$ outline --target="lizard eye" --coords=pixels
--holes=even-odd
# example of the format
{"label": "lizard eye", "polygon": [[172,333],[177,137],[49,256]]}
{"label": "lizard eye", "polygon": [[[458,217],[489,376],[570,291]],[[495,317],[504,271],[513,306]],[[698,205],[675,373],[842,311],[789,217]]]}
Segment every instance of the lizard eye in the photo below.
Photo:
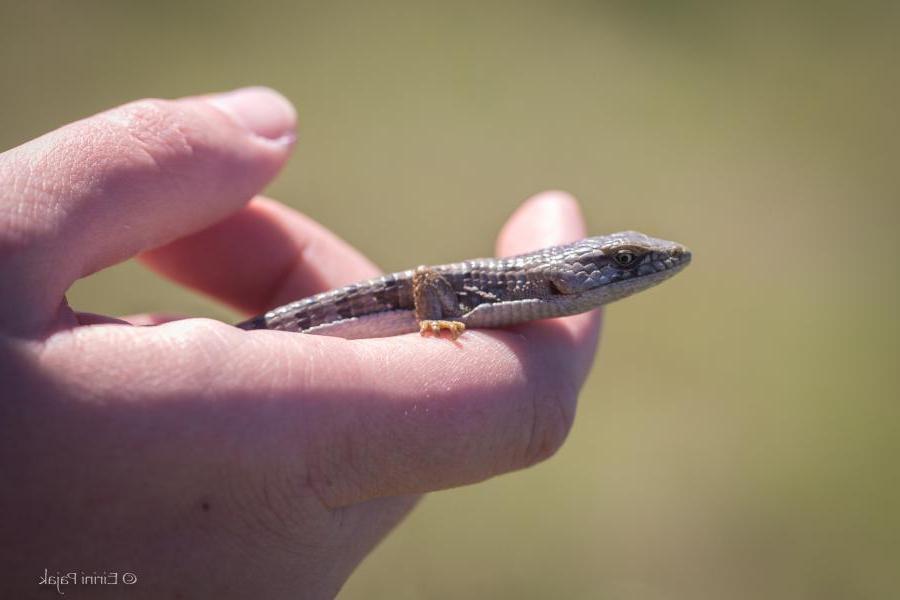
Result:
{"label": "lizard eye", "polygon": [[632,250],[626,249],[621,249],[613,257],[613,259],[619,267],[629,267],[634,265],[637,259],[636,253]]}

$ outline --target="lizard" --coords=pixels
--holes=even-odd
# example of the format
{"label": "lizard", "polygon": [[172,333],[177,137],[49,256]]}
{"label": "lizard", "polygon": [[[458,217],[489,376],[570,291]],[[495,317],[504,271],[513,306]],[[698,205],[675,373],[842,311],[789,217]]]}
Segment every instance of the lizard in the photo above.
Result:
{"label": "lizard", "polygon": [[265,329],[344,337],[349,339],[383,337],[413,332],[438,335],[446,329],[454,340],[468,328],[497,328],[533,320],[567,316],[587,311],[652,287],[673,276],[691,262],[691,252],[681,244],[651,237],[637,231],[625,231],[541,249],[511,257],[474,259],[443,265],[418,267],[351,284],[289,303],[236,325],[244,330]]}

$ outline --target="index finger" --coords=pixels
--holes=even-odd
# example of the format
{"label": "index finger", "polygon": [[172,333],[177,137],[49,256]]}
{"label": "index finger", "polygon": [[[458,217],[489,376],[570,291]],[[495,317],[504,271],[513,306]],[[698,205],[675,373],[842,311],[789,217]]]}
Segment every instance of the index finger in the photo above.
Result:
{"label": "index finger", "polygon": [[5,282],[0,327],[19,335],[42,335],[58,318],[66,288],[79,278],[206,227],[239,209],[275,176],[290,155],[296,119],[294,109],[284,97],[269,89],[249,88],[207,98],[187,98],[176,101],[151,99],[131,103],[68,125],[0,155],[0,185],[10,192],[0,198],[0,268]]}

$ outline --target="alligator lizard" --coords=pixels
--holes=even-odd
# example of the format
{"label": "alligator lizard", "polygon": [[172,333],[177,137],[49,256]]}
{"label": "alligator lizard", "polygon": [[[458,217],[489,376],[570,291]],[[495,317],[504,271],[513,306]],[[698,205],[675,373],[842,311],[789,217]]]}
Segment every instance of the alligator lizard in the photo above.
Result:
{"label": "alligator lizard", "polygon": [[677,273],[691,261],[691,252],[680,244],[629,231],[584,239],[574,243],[546,248],[513,257],[476,259],[451,264],[418,268],[390,274],[338,288],[281,306],[237,325],[244,329],[270,329],[353,338],[383,337],[416,331],[438,334],[446,329],[454,339],[467,328],[493,328],[529,321],[581,313],[652,287]]}

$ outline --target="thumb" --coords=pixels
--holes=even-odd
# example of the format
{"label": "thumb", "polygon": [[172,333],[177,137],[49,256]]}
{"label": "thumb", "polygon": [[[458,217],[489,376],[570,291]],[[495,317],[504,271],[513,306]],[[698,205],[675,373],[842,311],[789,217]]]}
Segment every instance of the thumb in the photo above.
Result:
{"label": "thumb", "polygon": [[294,140],[295,113],[288,101],[274,91],[262,88],[249,88],[216,96],[186,98],[178,101],[144,100],[128,104],[66,126],[0,155],[0,272],[4,287],[0,309],[0,327],[19,334],[39,330],[53,318],[68,286],[78,278],[208,226],[237,209],[265,186],[286,161]]}

